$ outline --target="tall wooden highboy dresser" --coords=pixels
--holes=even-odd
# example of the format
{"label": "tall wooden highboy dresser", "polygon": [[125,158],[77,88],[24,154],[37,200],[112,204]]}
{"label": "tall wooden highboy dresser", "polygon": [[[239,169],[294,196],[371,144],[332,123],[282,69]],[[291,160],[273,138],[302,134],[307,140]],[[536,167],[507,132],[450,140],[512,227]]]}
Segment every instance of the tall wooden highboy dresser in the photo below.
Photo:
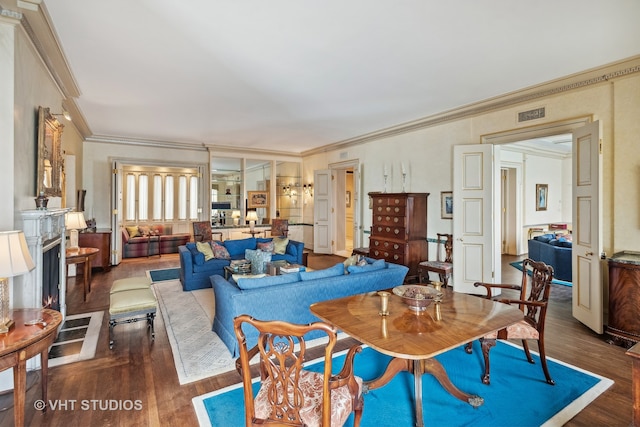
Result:
{"label": "tall wooden highboy dresser", "polygon": [[428,259],[427,228],[427,199],[430,193],[368,193],[372,200],[373,214],[370,240],[369,245],[369,256],[378,259],[384,259],[389,262],[405,265],[409,267],[408,277],[417,275],[417,268],[419,263]]}

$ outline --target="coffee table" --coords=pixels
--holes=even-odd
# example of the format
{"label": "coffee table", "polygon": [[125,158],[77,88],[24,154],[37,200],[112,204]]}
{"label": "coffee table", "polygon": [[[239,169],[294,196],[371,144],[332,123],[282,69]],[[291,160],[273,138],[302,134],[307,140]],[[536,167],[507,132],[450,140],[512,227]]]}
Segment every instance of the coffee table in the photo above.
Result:
{"label": "coffee table", "polygon": [[362,343],[382,353],[393,357],[382,376],[365,382],[365,391],[385,386],[399,371],[413,372],[416,426],[424,426],[422,406],[422,374],[427,373],[433,375],[446,390],[455,397],[475,407],[482,405],[484,401],[480,396],[470,395],[458,389],[450,380],[444,368],[434,357],[440,354],[522,320],[524,315],[517,307],[444,289],[442,303],[432,303],[424,312],[417,312],[408,308],[397,295],[391,294],[389,298],[387,316],[380,316],[380,297],[375,293],[361,294],[312,304],[309,309],[314,315],[331,324]]}

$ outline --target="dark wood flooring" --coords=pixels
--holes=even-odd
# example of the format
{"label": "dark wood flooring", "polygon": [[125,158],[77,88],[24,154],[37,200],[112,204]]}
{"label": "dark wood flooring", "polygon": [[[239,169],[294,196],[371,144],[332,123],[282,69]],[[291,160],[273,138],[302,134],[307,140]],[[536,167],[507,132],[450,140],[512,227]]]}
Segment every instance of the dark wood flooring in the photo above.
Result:
{"label": "dark wood flooring", "polygon": [[[240,377],[235,371],[185,385],[179,385],[171,350],[161,314],[156,319],[156,340],[151,344],[143,322],[115,327],[117,346],[111,351],[108,346],[108,311],[104,318],[95,358],[49,369],[49,399],[66,404],[66,408],[50,409],[45,415],[34,409],[34,403],[40,396],[38,383],[28,390],[26,405],[26,424],[32,426],[196,426],[197,422],[191,398],[240,381]],[[630,426],[632,412],[631,385],[631,359],[625,355],[625,348],[607,344],[605,336],[599,336],[571,317],[571,288],[554,285],[547,322],[546,343],[547,355],[615,380],[615,384],[569,422],[568,426]],[[108,272],[94,270],[92,289],[86,302],[82,302],[81,279],[69,278],[67,296],[68,315],[108,309],[110,286],[113,280],[126,277],[144,275],[146,270],[176,267],[180,265],[177,255],[126,260]],[[508,264],[517,257],[505,257],[503,265],[503,283],[518,283],[521,273]],[[340,257],[310,254],[309,266],[318,269],[342,261]],[[13,408],[0,413],[0,426],[13,426]],[[140,410],[113,409],[113,405],[126,404],[121,402],[140,400]],[[341,341],[341,348],[349,347],[351,339]]]}

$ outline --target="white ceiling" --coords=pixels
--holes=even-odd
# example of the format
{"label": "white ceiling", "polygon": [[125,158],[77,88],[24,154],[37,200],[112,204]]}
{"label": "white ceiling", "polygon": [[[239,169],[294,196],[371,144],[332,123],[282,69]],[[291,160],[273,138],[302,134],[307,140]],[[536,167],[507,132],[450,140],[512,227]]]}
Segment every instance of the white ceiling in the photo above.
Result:
{"label": "white ceiling", "polygon": [[46,7],[82,94],[76,102],[94,135],[253,148],[269,148],[298,153],[372,132],[640,54],[640,0],[597,1],[593,0],[548,0],[526,1],[502,0],[334,0],[312,1],[290,0],[252,0],[232,1],[210,0],[45,0]]}

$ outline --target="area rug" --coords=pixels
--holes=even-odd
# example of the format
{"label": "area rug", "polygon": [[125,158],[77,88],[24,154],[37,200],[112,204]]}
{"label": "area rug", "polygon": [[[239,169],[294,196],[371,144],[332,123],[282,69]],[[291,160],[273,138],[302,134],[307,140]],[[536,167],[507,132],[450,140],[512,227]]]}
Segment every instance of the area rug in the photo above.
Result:
{"label": "area rug", "polygon": [[[215,296],[211,288],[187,292],[183,291],[179,279],[154,283],[153,288],[157,297],[172,351],[175,365],[180,384],[185,384],[230,371],[235,371],[235,360],[218,335],[212,331],[212,327],[215,309]],[[326,337],[308,341],[307,346],[311,347],[325,343]],[[347,336],[343,333],[338,333],[339,340]]]}
{"label": "area rug", "polygon": [[[551,283],[560,285],[572,287],[572,282],[560,280],[558,279],[553,279]],[[523,269],[523,266],[522,268],[523,262],[521,261],[516,261],[518,262],[513,262],[509,264],[520,271],[524,270]],[[531,276],[531,271],[527,271],[528,275]]]}
{"label": "area rug", "polygon": [[[483,397],[485,403],[476,409],[447,393],[431,375],[423,375],[423,407],[425,425],[438,426],[560,426],[568,421],[613,384],[611,380],[554,359],[548,358],[550,372],[557,385],[551,386],[546,383],[537,357],[534,365],[528,363],[521,348],[511,344],[500,342],[491,351],[492,372],[490,387],[482,384],[480,378],[483,367],[481,349],[475,341],[473,355],[467,354],[462,346],[436,357],[445,368],[451,380],[460,390]],[[383,387],[366,393],[361,426],[414,426],[413,379],[411,374],[404,372],[395,376],[393,380]],[[243,387],[240,383],[193,399],[200,426],[231,427],[244,425]],[[390,358],[366,347],[355,359],[356,374],[366,379],[376,378],[383,370]],[[342,365],[345,357],[343,352],[333,361],[336,372]],[[313,361],[308,368],[317,371],[322,371],[322,361]],[[353,425],[352,415],[345,425]],[[258,389],[255,382],[254,393]]]}
{"label": "area rug", "polygon": [[147,270],[146,272],[147,276],[154,282],[166,281],[171,280],[175,280],[179,278],[179,274],[180,270],[179,268],[171,268],[167,269]]}
{"label": "area rug", "polygon": [[59,331],[58,335],[48,354],[49,361],[48,366],[52,367],[93,358],[95,354],[101,326],[103,318],[103,311],[93,312],[67,316]]}

